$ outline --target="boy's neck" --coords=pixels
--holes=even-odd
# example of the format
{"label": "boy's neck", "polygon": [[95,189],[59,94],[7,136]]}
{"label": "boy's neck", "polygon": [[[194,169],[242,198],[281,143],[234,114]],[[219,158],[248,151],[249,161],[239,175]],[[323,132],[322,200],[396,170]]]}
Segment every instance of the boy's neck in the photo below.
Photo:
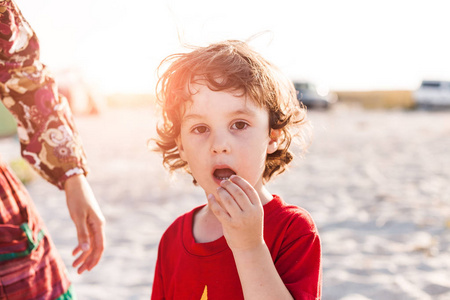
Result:
{"label": "boy's neck", "polygon": [[263,185],[261,189],[258,194],[260,194],[259,195],[262,205],[264,205],[271,201],[273,199],[273,195],[268,191],[264,185]]}
{"label": "boy's neck", "polygon": [[205,243],[214,241],[218,239],[223,236],[223,233],[221,224],[214,214],[210,209],[208,204],[198,211],[197,211],[193,217],[192,232],[194,239],[196,243]]}

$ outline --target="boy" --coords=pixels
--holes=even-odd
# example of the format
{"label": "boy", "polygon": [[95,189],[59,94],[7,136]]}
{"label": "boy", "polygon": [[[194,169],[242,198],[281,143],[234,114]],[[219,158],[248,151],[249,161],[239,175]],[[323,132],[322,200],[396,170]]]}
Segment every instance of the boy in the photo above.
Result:
{"label": "boy", "polygon": [[273,176],[283,172],[293,157],[288,148],[294,136],[304,135],[307,124],[305,110],[299,106],[292,83],[280,75],[277,69],[250,48],[246,43],[238,41],[226,41],[186,53],[169,56],[162,63],[171,63],[160,79],[158,98],[162,107],[163,124],[157,128],[159,138],[156,142],[159,150],[163,155],[163,162],[171,171],[182,168],[193,176],[194,182],[202,187],[207,198],[207,204],[196,208],[180,217],[167,229],[160,242],[151,299],[321,299],[321,252],[319,236],[313,221],[305,210],[287,204],[278,196],[270,194],[264,185]]}

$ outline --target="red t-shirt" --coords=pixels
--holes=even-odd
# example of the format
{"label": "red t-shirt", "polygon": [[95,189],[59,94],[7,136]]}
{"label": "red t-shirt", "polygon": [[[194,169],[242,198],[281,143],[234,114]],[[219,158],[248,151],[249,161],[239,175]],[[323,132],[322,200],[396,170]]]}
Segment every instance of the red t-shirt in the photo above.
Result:
{"label": "red t-shirt", "polygon": [[[189,300],[244,299],[242,289],[232,253],[223,236],[217,240],[207,243],[196,243],[192,234],[193,216],[202,206],[200,206],[178,218],[165,232],[160,242],[151,299],[178,299]],[[287,288],[295,299],[321,299],[321,247],[317,229],[311,217],[307,211],[301,208],[287,204],[275,194],[273,200],[264,205],[264,239],[269,249],[276,268]]]}

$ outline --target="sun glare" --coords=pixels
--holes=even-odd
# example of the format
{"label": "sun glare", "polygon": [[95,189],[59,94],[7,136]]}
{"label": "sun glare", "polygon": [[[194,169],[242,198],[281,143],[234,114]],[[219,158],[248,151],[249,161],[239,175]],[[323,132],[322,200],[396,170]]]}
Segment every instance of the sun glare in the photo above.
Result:
{"label": "sun glare", "polygon": [[[23,0],[22,9],[41,40],[42,60],[54,70],[76,68],[91,85],[106,93],[122,92],[153,93],[156,80],[155,71],[160,61],[167,55],[184,50],[181,44],[204,45],[223,39],[245,39],[262,32],[268,32],[252,42],[257,50],[291,76],[307,78],[318,84],[324,83],[332,90],[395,89],[415,89],[424,77],[450,80],[450,64],[447,58],[450,46],[445,40],[445,28],[450,28],[450,20],[445,14],[446,1],[428,1],[426,5],[414,2],[395,2],[384,0],[373,3],[350,0],[343,3],[325,0],[312,2],[288,0],[277,2],[247,1],[244,6],[242,1],[230,0],[233,5],[217,6],[214,2],[198,0],[187,2],[179,0],[155,1],[132,1],[124,7],[118,0],[99,0],[93,4],[85,0],[79,1],[84,13],[74,15],[71,10],[56,0],[41,2]],[[257,14],[253,9],[255,4],[259,5]]]}

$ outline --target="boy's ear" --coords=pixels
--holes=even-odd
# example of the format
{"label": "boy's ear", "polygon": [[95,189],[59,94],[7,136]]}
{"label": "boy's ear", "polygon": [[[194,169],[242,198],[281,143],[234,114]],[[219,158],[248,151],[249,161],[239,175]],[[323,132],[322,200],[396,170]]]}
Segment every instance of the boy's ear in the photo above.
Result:
{"label": "boy's ear", "polygon": [[181,141],[181,136],[179,136],[175,141],[179,152],[180,158],[184,161],[186,161],[184,149]]}
{"label": "boy's ear", "polygon": [[267,149],[267,154],[271,154],[278,150],[280,137],[281,135],[281,129],[270,129],[270,140]]}

